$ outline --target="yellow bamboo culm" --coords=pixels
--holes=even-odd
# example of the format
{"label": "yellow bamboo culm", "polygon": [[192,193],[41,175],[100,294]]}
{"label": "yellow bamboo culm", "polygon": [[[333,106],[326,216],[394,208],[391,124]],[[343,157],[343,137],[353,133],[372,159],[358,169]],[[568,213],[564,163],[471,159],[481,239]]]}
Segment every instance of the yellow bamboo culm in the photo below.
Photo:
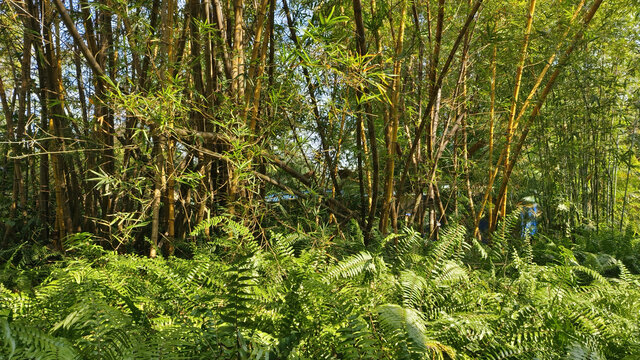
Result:
{"label": "yellow bamboo culm", "polygon": [[[535,12],[536,0],[530,0],[526,25],[525,34],[520,55],[519,63],[516,72],[515,83],[512,102],[509,113],[506,136],[505,153],[504,168],[505,180],[507,177],[507,169],[509,165],[510,157],[510,148],[514,132],[514,123],[518,101],[521,84],[523,70],[527,54],[534,13]],[[506,187],[504,193],[498,198],[500,202],[497,206],[493,218],[496,222],[498,213],[503,216],[506,214]],[[495,228],[495,222],[491,225]]]}
{"label": "yellow bamboo culm", "polygon": [[398,137],[399,122],[400,90],[401,84],[400,76],[402,65],[401,53],[404,39],[405,19],[406,15],[407,1],[402,1],[402,9],[400,19],[399,29],[396,41],[394,68],[393,72],[394,76],[392,83],[391,92],[390,123],[387,127],[387,151],[386,174],[386,180],[384,190],[384,204],[381,216],[380,225],[380,229],[382,233],[386,233],[389,221],[390,211],[393,198],[394,176],[396,150]]}

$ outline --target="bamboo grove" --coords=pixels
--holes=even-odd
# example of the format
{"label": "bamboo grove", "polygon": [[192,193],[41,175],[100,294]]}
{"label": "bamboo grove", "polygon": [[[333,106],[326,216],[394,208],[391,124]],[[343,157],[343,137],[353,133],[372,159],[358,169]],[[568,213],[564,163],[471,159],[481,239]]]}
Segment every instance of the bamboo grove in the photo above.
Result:
{"label": "bamboo grove", "polygon": [[105,248],[149,254],[174,254],[176,244],[190,239],[198,224],[221,214],[238,220],[259,238],[267,237],[269,226],[297,227],[295,216],[341,227],[354,219],[363,231],[365,245],[375,236],[413,227],[432,239],[446,223],[461,223],[479,238],[483,221],[494,231],[500,219],[515,208],[520,198],[535,193],[543,209],[545,226],[560,232],[587,224],[632,230],[638,214],[635,140],[640,109],[638,82],[640,63],[637,1],[365,0],[339,1],[243,0],[4,0],[0,5],[0,81],[2,141],[3,245],[8,246],[21,239],[38,239],[60,250],[69,234],[92,232]]}

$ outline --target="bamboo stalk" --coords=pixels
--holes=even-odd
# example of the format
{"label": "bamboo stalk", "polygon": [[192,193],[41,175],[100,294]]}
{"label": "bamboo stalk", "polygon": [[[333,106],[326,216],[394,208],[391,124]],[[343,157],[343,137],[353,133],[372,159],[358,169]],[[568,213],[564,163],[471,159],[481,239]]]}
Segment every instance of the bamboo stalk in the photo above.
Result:
{"label": "bamboo stalk", "polygon": [[407,0],[402,0],[402,7],[398,32],[395,47],[395,57],[393,69],[393,77],[391,88],[390,124],[387,128],[387,148],[386,171],[386,178],[383,199],[383,206],[380,223],[380,229],[383,234],[386,233],[393,199],[394,183],[394,176],[396,149],[398,146],[398,135],[400,112],[400,96],[401,80],[402,60],[401,55],[403,47],[405,24],[405,20],[407,8]]}
{"label": "bamboo stalk", "polygon": [[[510,160],[510,148],[514,130],[514,123],[520,90],[523,70],[525,61],[527,56],[527,50],[529,42],[536,3],[536,0],[530,0],[529,5],[525,30],[525,34],[520,54],[519,62],[516,70],[514,90],[510,109],[507,127],[505,148],[506,150],[504,163],[505,165],[505,173]],[[494,211],[493,218],[496,219],[499,212],[503,217],[506,212],[506,187],[505,189],[505,198],[501,197],[502,202],[497,205]],[[491,223],[491,227],[495,228],[495,223]]]}

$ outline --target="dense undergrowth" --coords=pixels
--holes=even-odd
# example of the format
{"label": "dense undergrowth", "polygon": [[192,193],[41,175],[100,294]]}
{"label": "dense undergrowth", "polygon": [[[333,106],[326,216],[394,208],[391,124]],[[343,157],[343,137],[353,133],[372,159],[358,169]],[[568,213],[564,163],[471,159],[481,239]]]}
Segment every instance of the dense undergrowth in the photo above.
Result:
{"label": "dense undergrowth", "polygon": [[76,235],[68,241],[66,254],[56,254],[34,245],[24,245],[2,255],[10,258],[0,269],[0,359],[245,359],[419,359],[640,359],[640,289],[638,276],[614,256],[601,253],[595,238],[583,238],[579,242],[555,241],[549,238],[520,239],[509,235],[517,217],[512,216],[494,237],[490,246],[469,239],[462,227],[450,226],[436,241],[426,242],[419,234],[406,229],[401,236],[378,237],[374,244],[366,249],[354,224],[344,237],[333,237],[320,233],[271,234],[267,244],[259,245],[246,228],[225,218],[215,218],[205,225],[220,224],[227,233],[194,246],[190,258],[150,258],[106,252],[87,235]]}

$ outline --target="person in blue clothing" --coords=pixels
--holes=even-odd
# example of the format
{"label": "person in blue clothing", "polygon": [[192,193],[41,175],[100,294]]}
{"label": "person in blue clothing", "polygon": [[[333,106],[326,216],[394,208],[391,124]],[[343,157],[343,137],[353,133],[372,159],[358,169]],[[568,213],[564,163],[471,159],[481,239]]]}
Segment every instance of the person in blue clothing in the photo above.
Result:
{"label": "person in blue clothing", "polygon": [[479,222],[478,225],[478,229],[480,233],[480,238],[482,242],[486,244],[489,243],[489,233],[490,225],[489,220],[487,216],[483,216]]}
{"label": "person in blue clothing", "polygon": [[522,210],[520,215],[521,221],[521,235],[523,238],[535,235],[538,230],[538,217],[540,214],[538,206],[533,196],[529,196],[522,199]]}

